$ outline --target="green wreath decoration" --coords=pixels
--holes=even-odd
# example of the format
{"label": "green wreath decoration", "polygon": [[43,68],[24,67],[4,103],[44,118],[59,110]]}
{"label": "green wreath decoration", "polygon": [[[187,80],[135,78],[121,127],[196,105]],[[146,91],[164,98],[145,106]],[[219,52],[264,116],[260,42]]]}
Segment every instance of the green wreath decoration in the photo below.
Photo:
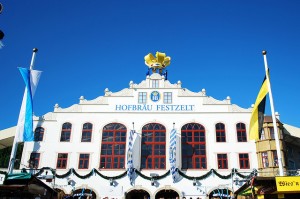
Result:
{"label": "green wreath decoration", "polygon": [[[84,175],[80,175],[74,168],[69,169],[65,174],[60,174],[62,175],[57,174],[55,169],[48,167],[44,167],[40,169],[37,170],[39,171],[33,175],[36,176],[36,177],[40,175],[46,170],[50,170],[55,177],[58,178],[65,178],[72,174],[81,179],[86,179],[90,177],[95,174],[99,175],[100,177],[105,179],[108,180],[112,179],[113,180],[121,179],[127,175],[127,170],[120,174],[121,175],[113,176],[107,176],[100,173],[97,169],[93,168],[89,173]],[[249,179],[252,177],[257,175],[257,170],[255,169],[248,175],[244,175],[237,171],[234,167],[228,175],[222,175],[219,173],[214,169],[212,169],[205,174],[200,176],[189,176],[182,172],[181,170],[177,169],[180,176],[189,180],[202,180],[207,178],[213,174],[222,179],[228,179],[232,178],[233,175],[236,175],[243,179]],[[154,176],[152,177],[144,175],[141,171],[134,169],[137,175],[138,175],[144,179],[151,181],[151,179],[159,180],[164,178],[168,176],[170,174],[170,170],[169,169],[166,173],[159,176]],[[7,178],[7,172],[0,171],[0,174],[4,174]],[[22,171],[27,173],[27,170],[33,170],[31,169],[27,169],[23,168]]]}

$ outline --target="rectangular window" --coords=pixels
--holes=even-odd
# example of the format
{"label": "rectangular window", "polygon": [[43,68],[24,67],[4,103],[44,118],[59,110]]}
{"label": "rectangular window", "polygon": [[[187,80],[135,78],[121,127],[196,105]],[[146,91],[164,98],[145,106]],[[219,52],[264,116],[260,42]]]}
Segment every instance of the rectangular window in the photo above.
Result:
{"label": "rectangular window", "polygon": [[164,92],[164,103],[167,104],[171,104],[172,102],[172,92]]}
{"label": "rectangular window", "polygon": [[228,165],[227,154],[217,154],[218,164],[218,168],[221,169],[228,169]]}
{"label": "rectangular window", "polygon": [[276,167],[278,166],[278,160],[277,151],[275,150],[272,151],[273,159],[273,166]]}
{"label": "rectangular window", "polygon": [[58,153],[57,164],[56,168],[59,169],[66,169],[67,165],[68,155],[67,153]]}
{"label": "rectangular window", "polygon": [[265,136],[264,128],[262,128],[261,137],[260,135],[260,140],[265,140],[266,139]]}
{"label": "rectangular window", "polygon": [[139,92],[138,95],[138,103],[141,104],[146,104],[147,94],[146,92]]}
{"label": "rectangular window", "polygon": [[80,154],[79,158],[79,162],[78,169],[88,169],[89,167],[89,154]]}
{"label": "rectangular window", "polygon": [[249,159],[249,155],[246,153],[241,153],[243,154],[239,154],[239,159],[240,169],[248,169],[250,168]]}
{"label": "rectangular window", "polygon": [[269,127],[270,137],[270,139],[275,139],[274,128],[273,127]]}
{"label": "rectangular window", "polygon": [[30,156],[29,165],[30,168],[38,168],[39,166],[40,157],[40,153],[32,152]]}
{"label": "rectangular window", "polygon": [[152,80],[152,88],[159,88],[159,80]]}
{"label": "rectangular window", "polygon": [[262,155],[262,167],[264,168],[268,168],[269,166],[268,153],[266,152],[262,152],[261,157]]}

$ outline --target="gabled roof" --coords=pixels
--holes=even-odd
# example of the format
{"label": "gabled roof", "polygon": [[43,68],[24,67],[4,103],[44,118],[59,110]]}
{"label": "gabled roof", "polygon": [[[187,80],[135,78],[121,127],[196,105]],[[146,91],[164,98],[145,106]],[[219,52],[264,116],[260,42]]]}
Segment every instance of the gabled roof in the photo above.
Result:
{"label": "gabled roof", "polygon": [[13,127],[9,128],[8,128],[0,131],[0,149],[1,149],[12,146],[13,143],[16,130],[16,126]]}
{"label": "gabled roof", "polygon": [[284,133],[292,136],[300,138],[300,128],[286,124],[283,124],[284,129]]}

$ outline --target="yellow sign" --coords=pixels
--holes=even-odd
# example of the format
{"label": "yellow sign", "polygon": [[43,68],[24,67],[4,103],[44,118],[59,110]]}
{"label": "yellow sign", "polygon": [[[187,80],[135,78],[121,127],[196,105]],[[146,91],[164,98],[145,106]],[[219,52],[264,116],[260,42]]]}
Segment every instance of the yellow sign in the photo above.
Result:
{"label": "yellow sign", "polygon": [[285,177],[276,177],[276,181],[277,191],[280,192],[299,192],[300,188],[300,176],[289,176]]}
{"label": "yellow sign", "polygon": [[264,199],[264,195],[257,195],[257,199]]}

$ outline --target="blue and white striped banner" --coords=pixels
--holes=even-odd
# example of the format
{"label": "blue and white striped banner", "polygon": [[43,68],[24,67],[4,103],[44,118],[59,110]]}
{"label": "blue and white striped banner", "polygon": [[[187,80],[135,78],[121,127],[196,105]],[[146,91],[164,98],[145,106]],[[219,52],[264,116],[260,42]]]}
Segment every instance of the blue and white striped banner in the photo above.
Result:
{"label": "blue and white striped banner", "polygon": [[33,127],[33,101],[32,101],[39,79],[40,79],[41,71],[34,70],[30,70],[26,68],[19,68],[20,72],[22,76],[26,86],[25,89],[22,103],[20,111],[19,116],[16,133],[16,142],[21,142],[32,141],[34,140]]}
{"label": "blue and white striped banner", "polygon": [[133,182],[134,167],[133,162],[133,147],[135,139],[134,139],[136,136],[135,130],[131,130],[129,134],[128,148],[127,155],[127,176],[129,177],[131,185]]}
{"label": "blue and white striped banner", "polygon": [[178,170],[176,166],[176,130],[174,129],[172,129],[170,133],[170,139],[169,154],[170,170],[173,181],[174,182],[176,182],[177,174],[178,176]]}
{"label": "blue and white striped banner", "polygon": [[81,197],[84,196],[85,188],[83,188],[79,198],[79,199],[83,198]]}

